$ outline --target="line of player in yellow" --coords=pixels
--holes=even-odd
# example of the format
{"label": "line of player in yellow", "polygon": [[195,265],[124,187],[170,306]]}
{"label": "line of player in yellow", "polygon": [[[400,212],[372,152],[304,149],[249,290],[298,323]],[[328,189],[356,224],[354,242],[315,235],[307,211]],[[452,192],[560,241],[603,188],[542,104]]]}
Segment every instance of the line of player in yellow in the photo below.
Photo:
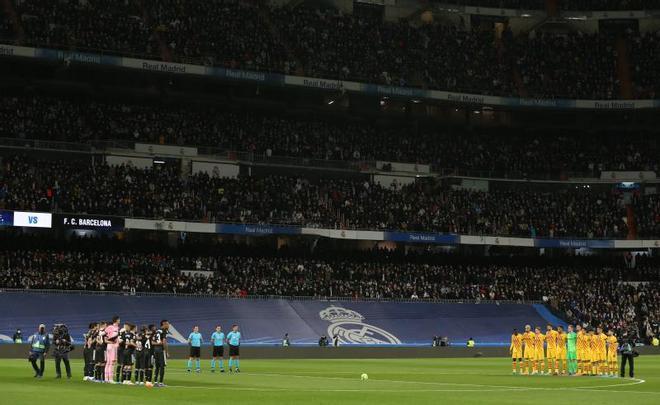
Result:
{"label": "line of player in yellow", "polygon": [[533,332],[530,325],[525,325],[525,331],[521,333],[514,329],[511,339],[510,351],[512,358],[512,368],[514,374],[529,375],[541,374],[554,375],[587,375],[616,376],[618,369],[617,353],[618,349],[618,340],[611,329],[605,334],[601,327],[587,330],[578,325],[574,328],[570,324],[565,331],[560,325],[555,329],[549,323],[544,334],[538,325]]}

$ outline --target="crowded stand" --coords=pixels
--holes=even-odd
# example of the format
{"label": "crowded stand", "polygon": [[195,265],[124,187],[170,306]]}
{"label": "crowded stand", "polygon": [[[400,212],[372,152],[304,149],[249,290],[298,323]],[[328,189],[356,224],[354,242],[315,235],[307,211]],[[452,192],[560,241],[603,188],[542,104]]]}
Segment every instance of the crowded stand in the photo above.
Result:
{"label": "crowded stand", "polygon": [[434,0],[440,4],[458,5],[495,8],[516,9],[532,9],[536,10],[545,8],[545,0]]}
{"label": "crowded stand", "polygon": [[631,60],[631,72],[637,95],[641,98],[655,98],[660,92],[660,74],[656,68],[660,62],[660,31],[635,34],[629,39]]}
{"label": "crowded stand", "polygon": [[243,3],[230,1],[200,1],[184,2],[176,0],[163,0],[145,5],[145,9],[149,16],[149,20],[156,28],[165,44],[176,60],[202,61],[207,64],[254,70],[267,70],[288,73],[295,73],[295,61],[288,58],[286,49],[270,32],[267,16],[263,16],[259,9]]}
{"label": "crowded stand", "polygon": [[635,211],[638,213],[637,218],[637,222],[638,234],[642,237],[649,237],[653,235],[660,235],[660,195],[655,194],[635,199],[636,201]]}
{"label": "crowded stand", "polygon": [[[564,36],[559,36],[546,33],[537,33],[531,32],[527,38],[520,38],[516,43],[517,64],[522,76],[522,80],[527,91],[538,97],[547,98],[573,98],[606,99],[617,98],[618,84],[614,74],[616,58],[613,41],[608,36],[600,34],[586,34],[579,32],[571,33]],[[548,53],[560,57],[546,57]],[[583,72],[590,72],[586,76]]]}
{"label": "crowded stand", "polygon": [[[317,257],[299,256],[294,252],[260,250],[262,255],[240,256],[230,248],[215,248],[221,255],[186,256],[174,251],[134,251],[129,245],[108,241],[103,245],[122,249],[99,250],[92,239],[67,250],[44,247],[37,250],[29,237],[13,239],[16,249],[5,249],[0,252],[0,288],[80,290],[132,293],[148,292],[246,297],[259,295],[327,297],[351,297],[356,299],[463,300],[478,300],[540,301],[547,304],[560,316],[570,322],[607,326],[618,331],[643,328],[641,336],[659,333],[657,322],[660,318],[658,266],[657,261],[640,256],[633,268],[622,259],[604,266],[590,258],[542,259],[471,259],[426,253],[409,255],[377,250],[364,253],[321,254]],[[210,277],[200,276],[199,271],[211,271]],[[181,273],[188,270],[198,271],[197,275]]]}
{"label": "crowded stand", "polygon": [[660,150],[651,133],[627,132],[623,141],[620,131],[602,132],[597,134],[549,130],[472,130],[417,128],[377,125],[365,121],[341,122],[279,116],[253,112],[232,112],[220,107],[147,104],[40,96],[0,97],[0,137],[76,142],[86,142],[116,139],[137,142],[178,145],[207,146],[223,151],[251,152],[255,157],[293,157],[361,162],[378,160],[428,164],[441,173],[477,173],[490,177],[531,178],[556,178],[578,172],[580,177],[598,177],[604,170],[645,170],[658,172]]}
{"label": "crowded stand", "polygon": [[[332,9],[319,9],[257,6],[230,0],[185,3],[172,0],[143,3],[128,1],[120,6],[102,1],[63,1],[44,6],[32,0],[16,1],[15,8],[22,24],[20,41],[26,45],[99,50],[126,55],[146,55],[151,58],[246,69],[279,72],[334,79],[346,79],[402,86],[408,86],[500,96],[615,98],[619,96],[613,39],[605,35],[580,34],[522,33],[516,38],[507,28],[500,36],[490,29],[429,23],[416,27],[406,21],[384,22],[381,16],[342,13]],[[655,69],[645,62],[639,64],[642,81],[652,81]],[[524,81],[519,86],[515,79],[514,64],[520,65]],[[4,30],[5,41],[16,41],[16,34]],[[570,75],[566,74],[566,66],[573,67]]]}
{"label": "crowded stand", "polygon": [[563,0],[559,2],[562,9],[567,10],[576,10],[580,11],[595,10],[610,10],[614,11],[633,10],[655,10],[660,9],[660,1],[656,0]]}
{"label": "crowded stand", "polygon": [[[557,3],[562,10],[573,11],[596,11],[609,10],[613,11],[634,10],[649,10],[660,9],[660,1],[654,0],[559,0]],[[546,0],[434,0],[439,3],[453,5],[498,8],[515,9],[542,10],[546,8]]]}
{"label": "crowded stand", "polygon": [[65,161],[36,161],[14,156],[3,161],[1,205],[6,209],[91,213],[138,217],[197,220],[213,222],[265,223],[282,223],[318,227],[388,230],[433,231],[466,234],[563,237],[618,238],[627,236],[625,205],[622,196],[585,187],[576,187],[544,192],[527,189],[478,191],[453,189],[431,179],[402,186],[386,187],[364,180],[313,179],[281,176],[220,178],[203,172],[183,177],[178,166],[156,166],[151,169]]}

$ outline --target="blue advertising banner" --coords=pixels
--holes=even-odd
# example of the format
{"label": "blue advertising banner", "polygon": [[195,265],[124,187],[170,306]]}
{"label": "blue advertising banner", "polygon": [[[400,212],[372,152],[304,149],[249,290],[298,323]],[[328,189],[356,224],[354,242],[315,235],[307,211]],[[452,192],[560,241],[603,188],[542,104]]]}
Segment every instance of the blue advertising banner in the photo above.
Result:
{"label": "blue advertising banner", "polygon": [[287,226],[261,225],[230,224],[216,224],[216,233],[247,235],[296,235],[301,234],[301,228],[297,227]]}
{"label": "blue advertising banner", "polygon": [[395,232],[384,232],[384,240],[401,242],[424,243],[449,244],[459,244],[459,236],[451,234],[425,233]]}
{"label": "blue advertising banner", "polygon": [[542,239],[534,239],[534,246],[541,248],[602,248],[606,249],[610,248],[614,248],[615,242],[614,240],[601,240],[593,239],[595,240],[579,239]]}
{"label": "blue advertising banner", "polygon": [[68,60],[72,62],[110,65],[121,66],[123,58],[118,56],[103,55],[83,52],[58,50],[40,48],[36,48],[35,55],[37,58],[41,58],[55,60]]}

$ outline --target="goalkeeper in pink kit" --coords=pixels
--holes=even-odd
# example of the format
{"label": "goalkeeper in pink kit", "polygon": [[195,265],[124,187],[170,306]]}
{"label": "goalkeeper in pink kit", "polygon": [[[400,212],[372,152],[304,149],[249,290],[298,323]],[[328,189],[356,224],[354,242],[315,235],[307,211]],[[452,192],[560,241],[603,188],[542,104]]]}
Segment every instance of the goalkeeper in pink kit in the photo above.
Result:
{"label": "goalkeeper in pink kit", "polygon": [[107,345],[106,352],[105,379],[106,382],[113,382],[114,369],[117,359],[117,354],[119,342],[119,329],[120,317],[115,315],[112,319],[112,323],[105,328],[105,337]]}

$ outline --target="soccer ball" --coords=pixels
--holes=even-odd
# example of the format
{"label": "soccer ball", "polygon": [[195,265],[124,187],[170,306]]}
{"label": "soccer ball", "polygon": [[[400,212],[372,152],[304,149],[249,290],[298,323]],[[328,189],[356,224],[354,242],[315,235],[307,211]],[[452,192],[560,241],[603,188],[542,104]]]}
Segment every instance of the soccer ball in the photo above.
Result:
{"label": "soccer ball", "polygon": [[146,388],[151,388],[153,387],[153,383],[151,382],[145,382],[144,384]]}
{"label": "soccer ball", "polygon": [[364,374],[361,374],[361,380],[363,381],[368,380],[369,377],[368,376],[366,373],[362,373]]}

